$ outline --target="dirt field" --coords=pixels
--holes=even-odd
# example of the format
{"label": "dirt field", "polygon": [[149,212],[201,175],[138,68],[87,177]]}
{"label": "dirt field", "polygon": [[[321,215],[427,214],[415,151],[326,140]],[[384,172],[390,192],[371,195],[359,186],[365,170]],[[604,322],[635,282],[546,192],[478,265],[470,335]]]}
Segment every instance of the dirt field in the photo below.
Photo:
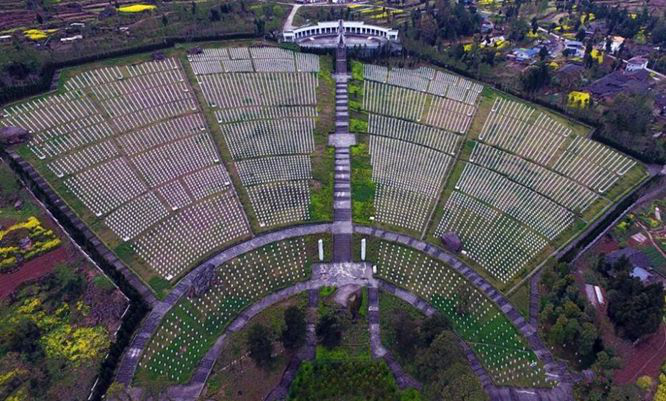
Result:
{"label": "dirt field", "polygon": [[666,325],[662,325],[658,332],[649,338],[643,341],[633,348],[629,343],[625,350],[617,349],[625,358],[624,366],[621,370],[615,371],[614,380],[617,384],[625,384],[634,383],[638,377],[645,375],[655,378],[658,376],[662,362],[666,359]]}
{"label": "dirt field", "polygon": [[17,288],[22,284],[28,281],[37,279],[47,274],[58,264],[66,261],[70,256],[68,251],[65,246],[61,246],[56,249],[43,255],[37,257],[24,264],[17,270],[10,273],[0,274],[0,299],[7,297]]}

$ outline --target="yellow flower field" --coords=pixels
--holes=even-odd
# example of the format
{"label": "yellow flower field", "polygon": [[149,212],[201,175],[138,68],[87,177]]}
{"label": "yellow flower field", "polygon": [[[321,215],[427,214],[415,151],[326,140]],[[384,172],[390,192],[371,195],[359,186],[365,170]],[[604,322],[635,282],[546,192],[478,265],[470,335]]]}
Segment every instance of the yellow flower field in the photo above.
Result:
{"label": "yellow flower field", "polygon": [[131,4],[133,5],[128,5],[122,6],[117,9],[119,12],[132,13],[139,13],[144,11],[153,10],[157,8],[155,5],[141,4]]}
{"label": "yellow flower field", "polygon": [[37,41],[38,40],[42,40],[48,38],[48,36],[58,31],[56,30],[58,29],[49,29],[45,30],[35,29],[29,29],[24,31],[24,34],[28,39]]}

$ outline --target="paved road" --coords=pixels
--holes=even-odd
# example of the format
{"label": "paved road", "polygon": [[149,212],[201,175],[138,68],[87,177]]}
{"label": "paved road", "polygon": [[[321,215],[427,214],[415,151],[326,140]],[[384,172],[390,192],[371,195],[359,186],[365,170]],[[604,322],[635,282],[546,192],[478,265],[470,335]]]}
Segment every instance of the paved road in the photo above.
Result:
{"label": "paved road", "polygon": [[292,30],[294,29],[293,22],[295,16],[298,11],[298,9],[303,5],[299,4],[293,4],[292,8],[283,26],[283,32],[286,31]]}

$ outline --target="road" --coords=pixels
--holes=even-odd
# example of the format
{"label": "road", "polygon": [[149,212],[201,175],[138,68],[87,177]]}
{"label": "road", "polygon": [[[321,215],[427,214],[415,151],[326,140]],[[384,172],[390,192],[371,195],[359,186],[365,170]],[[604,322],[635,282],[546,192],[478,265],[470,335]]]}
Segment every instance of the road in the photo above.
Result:
{"label": "road", "polygon": [[283,32],[286,31],[292,30],[294,29],[293,22],[295,15],[302,5],[300,4],[294,4],[283,26]]}

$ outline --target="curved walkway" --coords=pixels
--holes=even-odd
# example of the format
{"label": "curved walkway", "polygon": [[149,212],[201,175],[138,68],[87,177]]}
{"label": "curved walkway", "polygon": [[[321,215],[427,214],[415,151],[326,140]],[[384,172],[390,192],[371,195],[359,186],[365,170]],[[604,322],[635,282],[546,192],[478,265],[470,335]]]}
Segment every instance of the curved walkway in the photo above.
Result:
{"label": "curved walkway", "polygon": [[[469,348],[465,348],[468,359],[492,400],[549,400],[566,401],[572,399],[572,380],[564,365],[556,361],[538,336],[533,326],[528,323],[503,295],[481,276],[460,260],[437,247],[409,236],[362,225],[353,225],[354,233],[371,236],[397,243],[413,248],[445,263],[462,275],[497,305],[526,339],[529,346],[543,363],[546,374],[560,382],[554,389],[528,389],[497,387],[493,385],[491,379]],[[333,224],[314,224],[287,228],[258,236],[250,240],[232,247],[211,258],[196,268],[178,283],[164,300],[157,303],[145,321],[122,360],[117,379],[121,383],[130,384],[143,350],[164,316],[192,286],[195,278],[212,264],[218,266],[242,254],[255,250],[272,242],[295,237],[333,232]],[[313,279],[282,290],[266,297],[245,310],[226,330],[233,332],[239,330],[255,315],[273,304],[303,291],[316,289],[328,285],[356,284],[361,286],[378,287],[387,291],[429,314],[435,313],[434,309],[424,301],[408,291],[369,277],[343,277],[336,275],[317,274],[316,266]],[[224,333],[202,360],[189,384],[170,388],[169,397],[180,400],[194,400],[199,396],[228,335]]]}
{"label": "curved walkway", "polygon": [[270,243],[291,238],[315,234],[327,233],[331,231],[331,224],[314,224],[286,228],[281,230],[260,235],[249,240],[229,248],[214,256],[198,266],[189,273],[181,280],[177,284],[165,298],[164,300],[156,302],[132,340],[121,361],[116,376],[116,381],[127,385],[131,384],[133,378],[141,356],[150,339],[157,329],[166,314],[192,286],[195,278],[212,265],[216,267],[242,254],[253,251]]}

